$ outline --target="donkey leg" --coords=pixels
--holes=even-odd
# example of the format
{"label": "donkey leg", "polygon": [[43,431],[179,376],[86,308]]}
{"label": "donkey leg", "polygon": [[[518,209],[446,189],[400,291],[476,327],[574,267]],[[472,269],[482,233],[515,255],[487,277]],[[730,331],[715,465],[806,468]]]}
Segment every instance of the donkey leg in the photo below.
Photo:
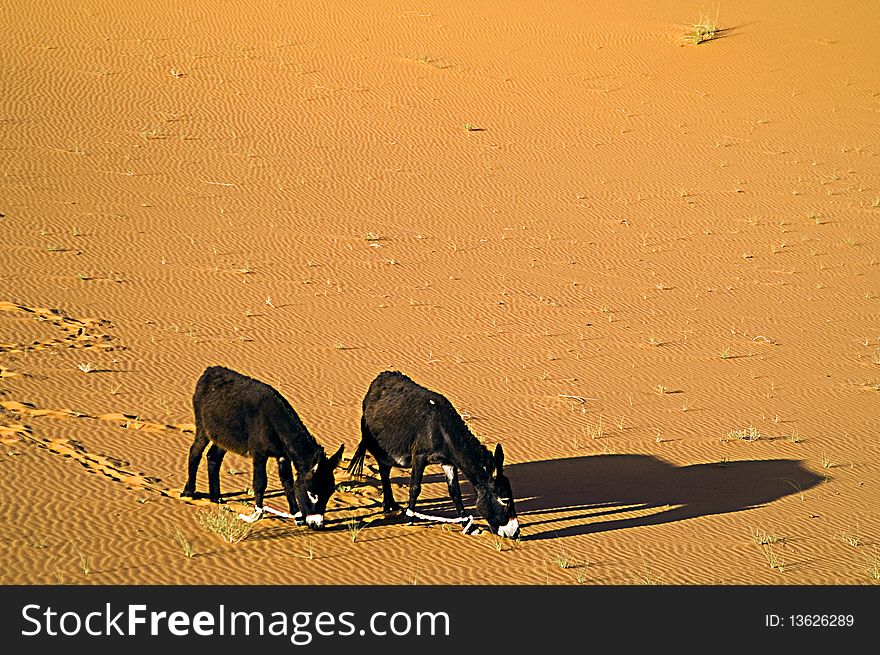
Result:
{"label": "donkey leg", "polygon": [[427,457],[421,457],[414,459],[412,469],[409,487],[409,497],[408,510],[415,511],[416,502],[421,491],[421,484],[424,471],[427,464]]}
{"label": "donkey leg", "polygon": [[290,460],[285,457],[278,457],[278,472],[289,506],[291,514],[295,516],[299,511],[295,495],[294,481],[291,464]]}
{"label": "donkey leg", "polygon": [[209,498],[211,502],[220,503],[220,469],[226,450],[213,443],[207,452],[208,468]]}
{"label": "donkey leg", "polygon": [[461,492],[458,477],[457,468],[451,465],[446,464],[442,465],[447,482],[448,491],[453,502],[459,517],[464,517],[466,514],[462,500]]}
{"label": "donkey leg", "polygon": [[184,488],[181,493],[181,497],[194,497],[195,493],[196,477],[203,451],[207,447],[209,440],[204,431],[201,427],[197,425],[195,437],[189,451],[188,462],[188,477]]}
{"label": "donkey leg", "polygon": [[266,455],[255,453],[253,456],[253,482],[254,500],[256,508],[262,508],[264,495],[267,485],[266,464],[268,459]]}
{"label": "donkey leg", "polygon": [[389,513],[401,510],[400,504],[396,503],[394,499],[390,481],[390,476],[391,466],[385,465],[380,462],[378,464],[382,486],[383,494],[383,512]]}

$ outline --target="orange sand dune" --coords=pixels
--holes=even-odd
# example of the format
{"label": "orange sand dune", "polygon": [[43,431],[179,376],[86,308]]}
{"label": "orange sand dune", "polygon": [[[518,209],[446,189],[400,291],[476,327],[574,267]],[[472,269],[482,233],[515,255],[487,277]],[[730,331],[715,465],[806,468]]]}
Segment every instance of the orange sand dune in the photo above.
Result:
{"label": "orange sand dune", "polygon": [[[878,393],[880,386],[880,74],[875,63],[880,13],[876,2],[740,2],[709,11],[720,30],[699,46],[683,38],[707,7],[677,0],[610,3],[314,2],[138,3],[92,0],[42,6],[22,2],[0,5],[0,550],[4,584],[243,583],[874,584],[880,576]],[[202,526],[208,503],[179,499],[192,428],[191,393],[201,371],[217,363],[271,383],[289,399],[319,442],[356,448],[362,395],[377,372],[394,367],[449,397],[485,444],[503,443],[523,525],[522,542],[508,543],[439,525],[409,525],[379,517],[377,475],[355,482],[339,471],[327,532],[312,534],[279,519],[260,520],[240,543],[228,544]],[[235,510],[248,505],[251,469],[248,459],[232,455],[224,461],[223,490]],[[443,477],[429,469],[423,507],[449,510]],[[270,503],[285,508],[277,477],[270,472]],[[406,472],[396,479],[398,500],[405,498]]]}

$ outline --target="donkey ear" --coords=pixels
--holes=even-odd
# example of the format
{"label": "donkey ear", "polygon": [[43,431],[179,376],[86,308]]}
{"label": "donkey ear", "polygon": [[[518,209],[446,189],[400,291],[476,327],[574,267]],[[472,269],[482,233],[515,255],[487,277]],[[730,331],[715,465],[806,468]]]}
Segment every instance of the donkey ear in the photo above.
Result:
{"label": "donkey ear", "polygon": [[322,460],[324,459],[324,451],[322,447],[315,457],[314,463],[310,469],[310,473],[316,473]]}
{"label": "donkey ear", "polygon": [[496,448],[494,454],[494,461],[496,472],[496,476],[502,473],[504,458],[504,454],[503,449],[500,443],[496,445]]}
{"label": "donkey ear", "polygon": [[334,470],[338,465],[342,457],[344,449],[344,444],[341,444],[339,448],[334,455],[331,456],[328,461],[331,470]]}

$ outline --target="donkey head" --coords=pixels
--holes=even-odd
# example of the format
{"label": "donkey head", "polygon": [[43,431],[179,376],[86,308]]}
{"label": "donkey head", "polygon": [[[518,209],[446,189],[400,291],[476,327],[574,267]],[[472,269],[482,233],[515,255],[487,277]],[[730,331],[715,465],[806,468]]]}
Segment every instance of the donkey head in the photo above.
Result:
{"label": "donkey head", "polygon": [[503,467],[504,455],[502,447],[499,443],[495,448],[494,456],[490,458],[487,467],[487,471],[490,475],[487,485],[475,485],[477,495],[476,504],[477,509],[486,519],[493,534],[498,534],[503,537],[516,539],[519,535],[520,529],[515,510],[513,494],[509,480],[503,473]]}
{"label": "donkey head", "polygon": [[321,529],[324,524],[324,514],[328,501],[335,489],[335,477],[334,472],[342,456],[344,444],[339,447],[335,454],[328,459],[322,447],[316,454],[312,464],[308,468],[305,473],[298,474],[295,484],[295,493],[300,512],[305,516],[306,525],[313,529]]}

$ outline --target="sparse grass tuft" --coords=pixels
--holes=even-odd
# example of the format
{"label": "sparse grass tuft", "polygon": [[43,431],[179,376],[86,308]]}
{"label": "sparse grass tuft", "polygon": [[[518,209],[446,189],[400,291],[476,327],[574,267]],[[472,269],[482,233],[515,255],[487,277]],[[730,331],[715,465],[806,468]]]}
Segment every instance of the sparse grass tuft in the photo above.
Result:
{"label": "sparse grass tuft", "polygon": [[370,242],[375,242],[384,240],[384,237],[378,234],[372,232],[368,232],[363,239]]}
{"label": "sparse grass tuft", "polygon": [[84,373],[89,373],[97,369],[96,367],[90,363],[85,363],[79,364],[76,367]]}
{"label": "sparse grass tuft", "polygon": [[796,491],[797,491],[800,497],[801,501],[804,501],[804,494],[802,488],[798,482],[785,478],[777,478],[785,482],[789,485]]}
{"label": "sparse grass tuft", "polygon": [[773,533],[768,533],[759,529],[755,529],[753,537],[755,543],[762,546],[778,543],[785,544],[785,537],[781,537]]}
{"label": "sparse grass tuft", "polygon": [[603,437],[605,433],[604,430],[605,426],[601,415],[600,415],[596,423],[590,423],[585,429],[588,436],[592,439],[599,439]]}
{"label": "sparse grass tuft", "polygon": [[181,533],[179,529],[175,529],[173,536],[176,542],[182,549],[184,556],[188,558],[192,558],[194,554],[192,543]]}
{"label": "sparse grass tuft", "polygon": [[217,535],[225,542],[233,544],[242,541],[251,533],[252,525],[239,519],[236,513],[224,507],[217,507],[213,509],[200,512],[198,519],[200,525],[207,531]]}
{"label": "sparse grass tuft", "polygon": [[34,534],[30,533],[25,537],[25,542],[28,547],[36,549],[43,549],[47,548],[47,539],[43,537],[39,537]]}
{"label": "sparse grass tuft", "polygon": [[303,546],[304,553],[303,557],[309,560],[314,560],[316,556],[315,557],[315,553],[314,544],[311,535],[303,532],[299,532],[299,537],[303,542],[302,546]]}
{"label": "sparse grass tuft", "polygon": [[703,14],[699,19],[683,37],[685,42],[697,45],[711,40],[717,37],[719,30],[717,23],[717,13],[714,21],[709,15]]}
{"label": "sparse grass tuft", "polygon": [[880,557],[877,556],[876,549],[872,556],[869,557],[867,563],[867,572],[870,578],[874,580],[880,580]]}
{"label": "sparse grass tuft", "polygon": [[791,434],[787,435],[786,439],[792,443],[800,443],[803,441],[803,437],[799,433],[799,431],[795,429]]}
{"label": "sparse grass tuft", "polygon": [[84,575],[88,575],[91,569],[91,557],[86,553],[79,549],[75,543],[71,540],[68,541],[72,546],[78,557],[79,561],[80,569]]}
{"label": "sparse grass tuft", "polygon": [[641,546],[638,547],[642,565],[642,572],[635,575],[641,584],[652,586],[661,584],[660,580],[663,576],[656,577],[649,568],[642,552]]}
{"label": "sparse grass tuft", "polygon": [[360,532],[364,529],[365,525],[360,520],[355,518],[350,521],[347,525],[347,529],[350,539],[352,543],[356,543]]}
{"label": "sparse grass tuft", "polygon": [[407,58],[412,61],[423,64],[428,65],[432,64],[434,60],[430,55],[422,54],[417,55],[412,55]]}
{"label": "sparse grass tuft", "polygon": [[861,545],[862,541],[858,533],[858,525],[855,533],[842,532],[836,535],[839,539],[853,547],[857,547]]}
{"label": "sparse grass tuft", "polygon": [[774,551],[772,543],[770,543],[761,546],[762,552],[769,567],[772,569],[778,570],[781,574],[785,572],[786,565],[784,559],[778,551]]}
{"label": "sparse grass tuft", "polygon": [[741,430],[732,430],[727,433],[727,437],[733,440],[750,441],[756,441],[760,439],[761,435],[757,428],[750,426],[749,428]]}
{"label": "sparse grass tuft", "polygon": [[300,552],[292,555],[298,557],[310,560],[316,559],[316,553],[312,536],[312,530],[305,527],[284,527],[284,533],[295,539],[299,546]]}
{"label": "sparse grass tuft", "polygon": [[721,351],[721,358],[724,359],[729,359],[731,356],[730,349],[726,347]]}
{"label": "sparse grass tuft", "polygon": [[56,562],[54,557],[50,561],[49,566],[50,570],[55,578],[57,584],[62,585],[65,583],[65,580],[63,572],[58,566]]}
{"label": "sparse grass tuft", "polygon": [[552,563],[563,570],[575,568],[578,566],[578,561],[566,554],[566,553],[563,547],[559,554],[554,557]]}

